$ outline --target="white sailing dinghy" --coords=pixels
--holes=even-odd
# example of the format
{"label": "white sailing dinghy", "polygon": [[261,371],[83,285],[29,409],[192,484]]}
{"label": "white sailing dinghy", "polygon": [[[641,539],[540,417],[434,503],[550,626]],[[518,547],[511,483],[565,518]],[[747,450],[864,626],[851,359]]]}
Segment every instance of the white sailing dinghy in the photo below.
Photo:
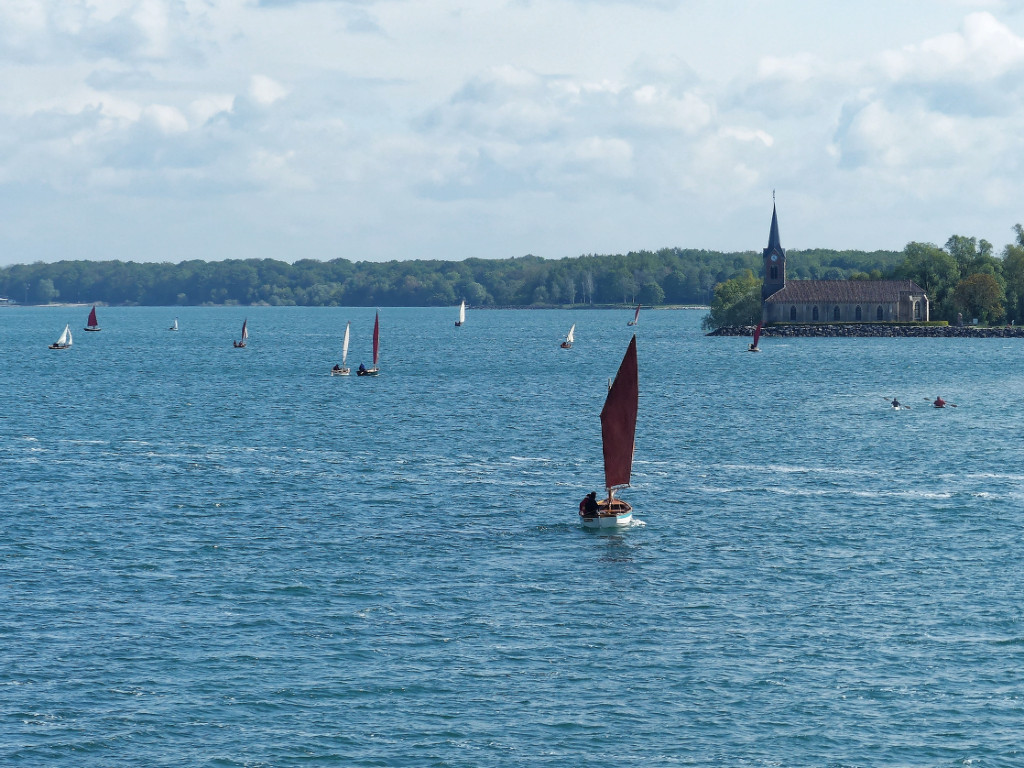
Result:
{"label": "white sailing dinghy", "polygon": [[100,331],[101,329],[98,325],[95,304],[92,308],[88,317],[87,326],[83,329],[86,331]]}
{"label": "white sailing dinghy", "polygon": [[459,315],[459,319],[455,322],[455,326],[458,327],[463,325],[465,321],[465,301],[463,300],[460,307]]}
{"label": "white sailing dinghy", "polygon": [[68,323],[56,342],[48,346],[49,349],[66,349],[71,347],[73,343],[72,334]]}
{"label": "white sailing dinghy", "polygon": [[759,323],[756,328],[753,337],[753,342],[748,347],[748,351],[753,352],[759,352],[761,351],[758,346],[758,344],[761,333],[763,323]]}
{"label": "white sailing dinghy", "polygon": [[635,313],[633,320],[627,323],[628,326],[636,326],[638,321],[641,305],[638,304]]}
{"label": "white sailing dinghy", "polygon": [[361,376],[366,376],[370,375],[374,376],[379,375],[379,310],[375,317],[375,321],[373,335],[373,361],[372,368],[366,370],[361,364],[357,374]]}
{"label": "white sailing dinghy", "polygon": [[565,341],[562,342],[560,346],[564,349],[571,349],[574,339],[574,334],[575,324],[573,324],[570,329],[566,337]]}
{"label": "white sailing dinghy", "polygon": [[638,368],[636,338],[634,334],[627,349],[614,380],[611,384],[601,415],[603,452],[607,498],[596,502],[597,509],[587,509],[586,499],[581,503],[579,512],[583,526],[589,528],[606,528],[631,524],[632,518],[632,508],[630,504],[614,496],[616,490],[630,485],[638,407]]}
{"label": "white sailing dinghy", "polygon": [[243,348],[246,346],[246,342],[248,338],[247,325],[247,318],[243,322],[243,323],[240,341],[233,341],[234,348]]}
{"label": "white sailing dinghy", "polygon": [[171,327],[169,327],[169,330],[173,331],[177,331],[179,330],[178,325],[178,319],[179,318],[175,317]]}
{"label": "white sailing dinghy", "polygon": [[346,325],[346,329],[344,334],[342,354],[342,360],[340,366],[336,364],[331,372],[331,376],[346,376],[350,375],[350,369],[346,366],[346,362],[349,345],[350,335],[350,321]]}

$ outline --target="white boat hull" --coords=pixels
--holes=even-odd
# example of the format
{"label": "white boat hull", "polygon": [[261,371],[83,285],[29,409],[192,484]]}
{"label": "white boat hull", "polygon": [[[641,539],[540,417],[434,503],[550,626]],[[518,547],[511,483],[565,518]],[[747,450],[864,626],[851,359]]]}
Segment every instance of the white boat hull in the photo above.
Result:
{"label": "white boat hull", "polygon": [[331,376],[346,376],[350,375],[350,369],[346,368],[341,369],[331,369]]}
{"label": "white boat hull", "polygon": [[607,512],[607,500],[598,501],[599,511],[596,516],[585,516],[584,513],[579,513],[583,527],[592,529],[611,528],[631,525],[633,510],[629,504],[617,498],[614,502],[616,510],[614,514]]}

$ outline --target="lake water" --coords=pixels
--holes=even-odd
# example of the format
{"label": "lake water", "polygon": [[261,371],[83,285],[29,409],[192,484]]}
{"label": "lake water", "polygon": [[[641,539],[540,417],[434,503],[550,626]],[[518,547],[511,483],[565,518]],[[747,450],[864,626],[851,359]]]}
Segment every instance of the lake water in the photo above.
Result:
{"label": "lake water", "polygon": [[[580,497],[602,485],[599,409],[629,340],[631,311],[469,311],[466,326],[454,328],[457,309],[383,309],[380,378],[332,377],[346,320],[352,322],[351,364],[369,363],[373,310],[328,308],[99,308],[100,334],[84,333],[87,308],[0,309],[0,488],[0,766],[1014,766],[1024,764],[1024,444],[1020,435],[1024,348],[1020,340],[894,339],[761,339],[762,354],[746,354],[747,339],[704,337],[698,311],[644,311],[639,323],[640,406],[633,485],[621,495],[635,506],[635,525],[612,534],[583,531],[575,514]],[[46,349],[70,321],[76,344],[62,353]],[[251,336],[246,350],[231,348],[246,317]],[[558,349],[572,322],[577,323],[574,349]],[[882,397],[895,395],[913,408],[895,413]],[[938,394],[958,408],[930,408]]]}

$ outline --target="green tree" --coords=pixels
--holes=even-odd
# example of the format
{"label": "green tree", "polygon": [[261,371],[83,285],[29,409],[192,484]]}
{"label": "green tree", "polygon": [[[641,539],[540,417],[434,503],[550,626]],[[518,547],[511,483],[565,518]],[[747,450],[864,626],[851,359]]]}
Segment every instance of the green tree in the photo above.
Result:
{"label": "green tree", "polygon": [[750,325],[760,322],[762,310],[761,290],[763,281],[755,276],[751,270],[746,270],[740,276],[716,285],[710,313],[703,319],[702,326],[706,329],[715,329],[729,325]]}
{"label": "green tree", "polygon": [[933,308],[933,319],[955,319],[942,314],[948,314],[952,305],[946,302],[948,306],[944,311],[943,304],[956,285],[960,277],[960,271],[956,259],[949,253],[931,244],[912,242],[907,244],[904,250],[904,260],[895,270],[896,277],[915,281],[926,292]]}
{"label": "green tree", "polygon": [[953,294],[953,303],[959,311],[964,312],[965,317],[978,318],[981,323],[988,324],[1001,320],[1005,313],[1002,303],[1004,299],[1004,292],[996,279],[991,275],[983,273],[977,273],[968,276],[958,284]]}

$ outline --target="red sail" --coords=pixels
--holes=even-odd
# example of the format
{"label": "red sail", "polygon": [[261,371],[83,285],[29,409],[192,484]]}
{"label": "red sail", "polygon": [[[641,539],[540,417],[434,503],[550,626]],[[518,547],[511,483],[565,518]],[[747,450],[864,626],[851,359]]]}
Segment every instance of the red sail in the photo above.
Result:
{"label": "red sail", "polygon": [[636,339],[634,334],[609,391],[601,416],[603,449],[605,469],[606,487],[610,488],[630,484],[638,406],[638,369]]}
{"label": "red sail", "polygon": [[96,310],[95,306],[93,306],[90,312],[88,319],[87,325],[90,327],[94,327],[98,325],[97,321]]}
{"label": "red sail", "polygon": [[379,355],[379,312],[375,317],[375,322],[373,336],[373,366],[374,368],[378,367]]}
{"label": "red sail", "polygon": [[759,323],[756,328],[754,333],[753,340],[753,346],[757,347],[762,328],[762,323]]}

